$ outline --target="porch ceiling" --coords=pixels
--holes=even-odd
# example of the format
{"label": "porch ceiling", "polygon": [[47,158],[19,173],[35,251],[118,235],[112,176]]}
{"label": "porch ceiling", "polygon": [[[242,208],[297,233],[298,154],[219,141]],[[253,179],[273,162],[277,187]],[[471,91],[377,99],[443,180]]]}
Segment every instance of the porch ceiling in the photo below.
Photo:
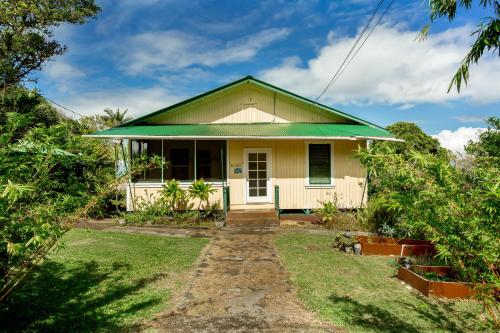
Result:
{"label": "porch ceiling", "polygon": [[88,137],[107,138],[149,138],[153,137],[162,138],[211,138],[215,139],[242,138],[254,138],[297,139],[305,138],[332,139],[367,139],[399,141],[393,137],[391,133],[380,128],[367,125],[341,124],[327,123],[289,123],[285,124],[257,123],[251,124],[188,124],[137,126],[117,127],[94,133]]}

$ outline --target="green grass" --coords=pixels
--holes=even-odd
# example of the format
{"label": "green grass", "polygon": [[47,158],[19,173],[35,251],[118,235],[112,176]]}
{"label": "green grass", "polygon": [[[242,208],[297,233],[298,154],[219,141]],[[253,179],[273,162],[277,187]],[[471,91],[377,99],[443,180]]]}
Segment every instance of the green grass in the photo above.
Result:
{"label": "green grass", "polygon": [[353,332],[452,332],[477,331],[482,326],[475,316],[482,311],[478,303],[471,301],[443,301],[427,298],[409,290],[395,277],[396,269],[391,263],[394,259],[378,256],[355,256],[335,251],[330,248],[331,236],[292,233],[280,235],[276,241],[280,255],[291,275],[292,283],[297,287],[299,297],[307,307],[318,313],[320,317]]}
{"label": "green grass", "polygon": [[123,331],[136,330],[139,325],[156,313],[167,308],[174,290],[182,285],[187,273],[197,259],[202,248],[209,242],[205,239],[175,238],[126,234],[109,232],[80,230],[71,230],[63,239],[64,248],[55,253],[28,277],[18,289],[14,291],[9,301],[0,305],[0,331],[9,332],[78,332]]}

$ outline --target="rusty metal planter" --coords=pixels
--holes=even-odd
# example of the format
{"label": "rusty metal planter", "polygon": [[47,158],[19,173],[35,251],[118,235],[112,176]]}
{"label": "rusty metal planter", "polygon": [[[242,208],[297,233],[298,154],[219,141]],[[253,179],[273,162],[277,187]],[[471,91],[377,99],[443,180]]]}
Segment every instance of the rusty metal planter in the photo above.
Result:
{"label": "rusty metal planter", "polygon": [[[460,282],[454,282],[434,281],[426,279],[413,271],[404,267],[399,267],[398,272],[398,278],[412,286],[426,296],[450,298],[469,298],[475,294],[468,283]],[[444,271],[448,271],[449,267],[437,266],[419,266],[419,271],[435,272],[439,275]]]}
{"label": "rusty metal planter", "polygon": [[358,239],[361,245],[363,255],[378,255],[401,256],[406,256],[413,255],[417,256],[424,255],[430,255],[432,256],[436,254],[436,250],[429,241],[409,239],[404,239],[381,237],[377,237],[359,236]]}

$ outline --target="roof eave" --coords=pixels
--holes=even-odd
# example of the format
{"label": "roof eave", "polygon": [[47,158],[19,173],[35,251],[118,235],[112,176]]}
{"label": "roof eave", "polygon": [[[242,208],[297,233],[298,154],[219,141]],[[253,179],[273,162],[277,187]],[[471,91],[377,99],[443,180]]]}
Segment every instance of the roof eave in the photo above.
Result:
{"label": "roof eave", "polygon": [[198,139],[212,140],[227,139],[238,139],[243,140],[247,139],[258,140],[335,140],[376,140],[381,141],[404,142],[404,140],[391,137],[361,136],[195,136],[197,135],[181,136],[149,135],[94,135],[91,134],[82,136],[86,137],[108,139],[170,139],[175,140]]}

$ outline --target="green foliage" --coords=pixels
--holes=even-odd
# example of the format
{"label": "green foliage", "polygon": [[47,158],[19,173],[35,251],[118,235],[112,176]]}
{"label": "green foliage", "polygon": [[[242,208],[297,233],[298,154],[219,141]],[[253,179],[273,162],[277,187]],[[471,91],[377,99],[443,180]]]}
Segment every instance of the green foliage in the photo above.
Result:
{"label": "green foliage", "polygon": [[356,242],[356,240],[352,237],[346,236],[345,233],[336,233],[334,236],[331,244],[332,248],[343,251],[347,248],[352,247]]}
{"label": "green foliage", "polygon": [[34,71],[39,70],[46,61],[65,52],[66,48],[53,38],[53,28],[67,23],[74,24],[83,24],[90,18],[95,16],[100,9],[93,0],[70,0],[64,1],[42,0],[24,0],[20,1],[0,1],[0,90],[4,88],[17,85],[27,78]]}
{"label": "green foliage", "polygon": [[392,227],[410,237],[423,237],[431,240],[437,249],[439,258],[448,263],[459,273],[464,280],[473,282],[479,292],[479,298],[484,302],[495,321],[498,315],[496,304],[500,287],[499,271],[500,257],[500,243],[498,237],[500,233],[500,169],[494,165],[474,167],[470,169],[459,169],[447,160],[435,155],[412,151],[401,155],[387,145],[376,149],[360,150],[358,156],[362,163],[377,180],[377,197],[383,199],[383,207],[396,217],[396,222]]}
{"label": "green foliage", "polygon": [[[484,0],[480,0],[479,6],[491,11],[494,16],[482,18],[473,34],[476,38],[468,53],[462,61],[449,86],[448,93],[455,84],[458,92],[460,92],[462,82],[467,84],[469,77],[469,69],[470,65],[479,61],[485,51],[490,51],[494,54],[500,49],[500,4],[498,1]],[[424,39],[427,35],[430,29],[430,25],[437,19],[445,16],[450,22],[454,20],[458,9],[470,10],[472,6],[472,0],[455,1],[445,0],[431,0],[429,3],[430,23],[426,24],[422,30],[420,38]]]}
{"label": "green foliage", "polygon": [[369,200],[366,207],[357,211],[356,218],[361,225],[367,230],[374,232],[378,232],[384,235],[389,236],[387,232],[391,227],[393,231],[392,236],[399,234],[395,229],[398,221],[396,215],[389,211],[387,203],[383,197],[374,197]]}
{"label": "green foliage", "polygon": [[[224,218],[219,202],[210,204],[209,199],[210,195],[215,192],[211,184],[206,184],[202,178],[192,183],[187,191],[182,187],[178,181],[174,180],[167,181],[160,192],[158,198],[146,192],[146,196],[141,198],[135,202],[135,211],[130,213],[125,213],[124,217],[127,223],[140,225],[147,224],[161,224],[190,225],[219,220]],[[192,200],[199,200],[199,205],[195,211]],[[204,202],[204,207],[201,206]]]}
{"label": "green foliage", "polygon": [[[384,156],[389,151],[395,154],[399,154],[403,160],[411,160],[414,151],[424,154],[431,154],[447,163],[450,159],[450,155],[447,150],[441,147],[440,146],[438,141],[425,133],[416,124],[405,122],[398,122],[388,126],[386,129],[393,133],[396,138],[405,140],[402,142],[374,142],[371,150],[374,155]],[[375,196],[380,192],[384,190],[384,186],[380,182],[380,178],[372,174],[369,167],[369,173],[368,192],[371,197]],[[388,224],[389,228],[392,224]]]}
{"label": "green foliage", "polygon": [[326,224],[332,224],[336,214],[340,213],[336,203],[337,202],[327,201],[323,201],[325,202],[321,202],[322,206],[322,207],[315,210],[315,212],[320,218],[321,222],[325,223]]}
{"label": "green foliage", "polygon": [[162,237],[91,230],[73,229],[62,238],[65,247],[50,256],[50,260],[44,261],[11,296],[8,302],[0,303],[0,332],[128,332],[137,331],[145,322],[149,322],[156,313],[168,310],[172,303],[172,297],[189,282],[185,277],[192,268],[208,240],[203,238],[188,238]]}
{"label": "green foliage", "polygon": [[378,142],[374,145],[387,145],[394,148],[396,152],[404,154],[410,150],[437,155],[445,154],[446,150],[441,147],[438,140],[428,135],[419,128],[416,124],[408,122],[397,122],[385,128],[392,133],[396,138],[405,140],[405,142]]}
{"label": "green foliage", "polygon": [[174,210],[186,210],[188,207],[188,199],[189,201],[188,193],[180,185],[179,181],[172,179],[173,180],[166,181],[162,188],[161,195],[162,199],[165,200],[168,205]]}
{"label": "green foliage", "polygon": [[96,120],[97,120],[101,123],[106,124],[107,127],[114,127],[122,124],[132,119],[131,117],[127,117],[126,114],[128,110],[120,111],[119,107],[115,112],[111,109],[105,109],[104,112],[106,114],[96,116]]}
{"label": "green foliage", "polygon": [[[489,326],[484,320],[484,310],[479,303],[469,300],[445,300],[434,298],[423,297],[409,290],[394,277],[394,267],[388,264],[389,260],[383,256],[350,256],[331,250],[332,237],[328,235],[293,232],[277,234],[275,242],[281,258],[291,276],[290,280],[296,288],[298,296],[307,307],[317,313],[320,317],[347,332],[368,333],[381,332],[394,333],[403,332],[407,333],[428,332],[436,333],[465,332],[478,332]],[[494,330],[484,330],[490,333]]]}
{"label": "green foliage", "polygon": [[496,167],[500,167],[500,118],[494,116],[487,119],[487,131],[480,134],[478,143],[470,141],[466,147],[466,152],[476,158],[476,162],[477,162],[485,166],[491,165],[495,165]]}
{"label": "green foliage", "polygon": [[201,209],[202,204],[205,203],[205,208],[209,208],[209,199],[210,195],[214,193],[216,191],[211,184],[205,183],[204,179],[199,179],[192,183],[192,184],[189,188],[189,194],[191,198],[199,200],[198,210],[199,209]]}

